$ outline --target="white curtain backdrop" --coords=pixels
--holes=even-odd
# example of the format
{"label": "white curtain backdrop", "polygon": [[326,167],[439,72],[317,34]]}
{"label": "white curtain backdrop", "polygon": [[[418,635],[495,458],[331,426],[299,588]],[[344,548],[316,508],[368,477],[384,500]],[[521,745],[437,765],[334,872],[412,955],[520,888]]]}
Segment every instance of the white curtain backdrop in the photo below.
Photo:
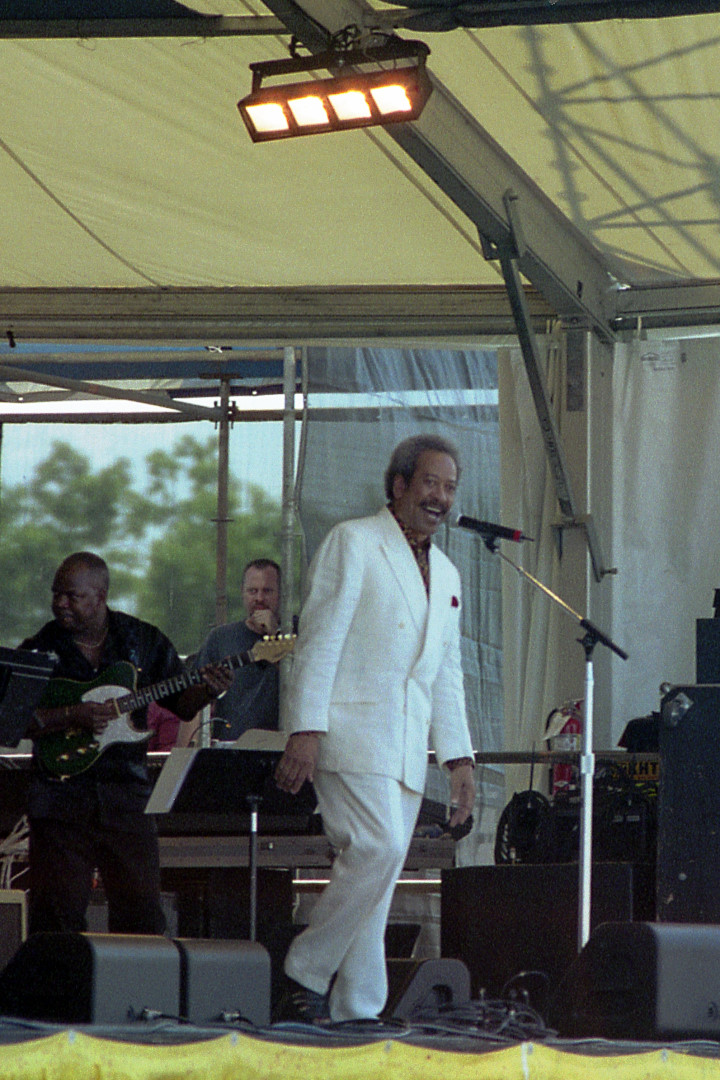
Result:
{"label": "white curtain backdrop", "polygon": [[698,337],[666,341],[635,341],[617,348],[613,373],[614,393],[613,557],[618,569],[613,608],[613,635],[630,653],[628,662],[613,667],[612,700],[613,734],[616,742],[628,720],[658,710],[660,682],[694,683],[696,619],[713,617],[714,590],[720,586],[717,528],[720,509],[720,338]]}

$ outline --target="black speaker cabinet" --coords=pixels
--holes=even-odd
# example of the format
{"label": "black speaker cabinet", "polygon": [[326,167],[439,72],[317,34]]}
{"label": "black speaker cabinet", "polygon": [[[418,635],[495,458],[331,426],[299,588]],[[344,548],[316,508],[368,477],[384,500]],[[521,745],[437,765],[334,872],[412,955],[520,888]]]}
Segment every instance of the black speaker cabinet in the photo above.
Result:
{"label": "black speaker cabinet", "polygon": [[720,684],[720,618],[712,619],[696,619],[696,680],[698,684]]}
{"label": "black speaker cabinet", "polygon": [[176,939],[175,943],[180,953],[181,971],[180,1015],[194,1024],[215,1023],[226,1017],[243,1018],[258,1026],[270,1024],[271,976],[270,955],[264,947],[256,942],[222,940]]}
{"label": "black speaker cabinet", "polygon": [[717,841],[720,830],[720,685],[687,685],[673,687],[662,699],[660,718],[661,771],[658,812],[657,877],[657,919],[667,922],[720,923],[720,846]]}
{"label": "black speaker cabinet", "polygon": [[440,958],[417,961],[410,959],[387,960],[388,982],[388,1000],[383,1014],[385,1018],[409,1020],[423,1013],[436,1012],[442,1007],[462,1005],[470,1000],[470,974],[466,966],[458,960]]}
{"label": "black speaker cabinet", "polygon": [[165,937],[68,933],[39,933],[29,937],[0,976],[0,1012],[7,1015],[60,1023],[96,1023],[121,1024],[141,1017],[146,1010],[173,1017],[179,1015],[180,955],[174,944]]}
{"label": "black speaker cabinet", "polygon": [[[175,895],[177,937],[222,938],[246,940],[250,937],[250,872],[248,867],[185,868],[171,867],[162,870],[163,888]],[[257,867],[257,938],[266,944],[279,925],[292,925],[293,899],[293,874],[291,870],[268,867]]]}
{"label": "black speaker cabinet", "polygon": [[601,1037],[611,1039],[644,1040],[707,1037],[717,1040],[720,1030],[720,928],[706,925],[620,922],[598,926],[564,979],[549,1015],[549,1023],[564,1037]]}
{"label": "black speaker cabinet", "polygon": [[9,963],[27,936],[27,911],[26,894],[24,890],[14,889],[0,890],[0,972]]}
{"label": "black speaker cabinet", "polygon": [[[578,953],[578,898],[579,884],[577,864],[518,864],[461,867],[442,871],[441,896],[441,954],[462,960],[470,970],[473,998],[484,989],[490,997],[504,996],[511,982],[523,973],[523,986],[529,990],[532,982],[537,996],[531,996],[534,1007],[541,1008]],[[634,918],[634,867],[627,863],[597,863],[592,869],[591,924]]]}

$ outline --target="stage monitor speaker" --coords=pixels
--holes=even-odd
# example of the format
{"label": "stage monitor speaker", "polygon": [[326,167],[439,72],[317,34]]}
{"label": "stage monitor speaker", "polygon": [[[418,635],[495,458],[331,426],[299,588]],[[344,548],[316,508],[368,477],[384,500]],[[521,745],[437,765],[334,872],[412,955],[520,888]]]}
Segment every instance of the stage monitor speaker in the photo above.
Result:
{"label": "stage monitor speaker", "polygon": [[388,982],[388,1000],[383,1014],[385,1018],[411,1020],[418,1015],[436,1012],[442,1007],[463,1005],[470,1000],[470,974],[466,966],[458,960],[441,958],[418,961],[410,959],[387,960]]}
{"label": "stage monitor speaker", "polygon": [[708,1038],[716,1040],[720,1034],[720,927],[708,925],[618,922],[598,926],[563,980],[548,1017],[550,1025],[565,1037],[595,1037],[629,1040]]}
{"label": "stage monitor speaker", "polygon": [[215,1023],[233,1017],[244,1019],[260,1027],[270,1024],[271,1005],[271,965],[269,952],[257,942],[213,939],[176,939],[175,944],[179,950],[181,965],[180,1002],[180,1015],[193,1024]]}
{"label": "stage monitor speaker", "polygon": [[720,684],[720,618],[696,619],[696,683],[701,684]]}
{"label": "stage monitor speaker", "polygon": [[[527,976],[521,984],[531,995],[531,1003],[542,1012],[554,988],[578,954],[578,864],[521,864],[470,866],[441,871],[441,955],[461,959],[470,970],[474,998],[483,990],[491,997],[505,997],[521,973]],[[625,863],[598,863],[593,866],[591,901],[591,924],[639,917],[634,909],[635,866]],[[652,894],[652,883],[645,886]]]}
{"label": "stage monitor speaker", "polygon": [[660,717],[661,782],[658,793],[657,894],[656,916],[659,920],[671,923],[720,924],[720,852],[717,841],[720,825],[720,685],[685,685],[672,687],[662,699]]}
{"label": "stage monitor speaker", "polygon": [[27,937],[27,904],[25,891],[18,889],[0,890],[0,972],[5,968]]}
{"label": "stage monitor speaker", "polygon": [[140,1018],[148,1012],[174,1017],[179,1016],[180,996],[180,958],[178,950],[169,939],[159,936],[147,936],[71,933],[39,933],[30,936],[0,976],[0,1014],[59,1023],[125,1023]]}

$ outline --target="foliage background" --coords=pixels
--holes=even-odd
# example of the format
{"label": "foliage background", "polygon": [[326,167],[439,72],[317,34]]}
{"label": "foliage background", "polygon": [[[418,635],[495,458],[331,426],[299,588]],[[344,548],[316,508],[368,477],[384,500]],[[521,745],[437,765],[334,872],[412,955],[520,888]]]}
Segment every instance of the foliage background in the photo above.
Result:
{"label": "foliage background", "polygon": [[[108,561],[111,577],[109,606],[124,609],[161,627],[183,655],[197,650],[215,620],[217,480],[217,443],[212,436],[205,440],[182,434],[167,448],[151,450],[146,456],[143,480],[138,482],[127,456],[94,469],[91,457],[64,441],[55,440],[26,483],[4,485],[0,502],[0,525],[4,542],[0,548],[0,644],[13,647],[51,618],[50,603],[52,578],[60,561],[73,551],[92,550]],[[228,498],[228,610],[230,620],[241,615],[240,579],[244,565],[257,556],[280,559],[281,505],[259,485],[230,476]]]}

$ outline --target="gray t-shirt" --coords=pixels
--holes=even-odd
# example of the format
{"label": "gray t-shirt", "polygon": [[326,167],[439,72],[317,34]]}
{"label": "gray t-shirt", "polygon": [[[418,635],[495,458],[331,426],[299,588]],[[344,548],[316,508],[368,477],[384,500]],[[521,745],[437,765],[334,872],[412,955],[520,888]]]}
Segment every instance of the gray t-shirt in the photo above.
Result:
{"label": "gray t-shirt", "polygon": [[[279,669],[277,664],[262,665],[251,663],[235,669],[233,683],[225,695],[214,704],[213,736],[222,740],[234,740],[247,729],[258,728],[277,730],[279,721]],[[244,653],[251,649],[262,637],[247,627],[244,621],[221,625],[211,631],[193,661],[193,668],[199,668],[209,663],[218,663],[227,657]]]}

